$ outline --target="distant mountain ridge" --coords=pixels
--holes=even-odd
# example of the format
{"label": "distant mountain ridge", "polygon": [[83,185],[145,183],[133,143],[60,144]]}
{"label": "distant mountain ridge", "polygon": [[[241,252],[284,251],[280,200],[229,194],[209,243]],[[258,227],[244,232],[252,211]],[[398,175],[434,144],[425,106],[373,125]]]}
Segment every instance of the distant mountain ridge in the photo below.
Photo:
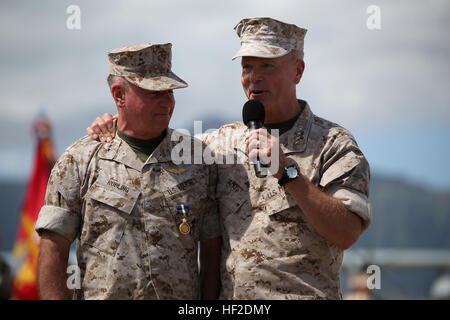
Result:
{"label": "distant mountain ridge", "polygon": [[369,198],[372,206],[373,221],[368,230],[363,234],[354,247],[369,248],[381,247],[386,248],[392,247],[407,248],[431,248],[450,249],[450,191],[446,190],[439,191],[421,187],[404,180],[379,176],[375,175],[372,179]]}
{"label": "distant mountain ridge", "polygon": [[[388,177],[373,175],[370,190],[370,199],[372,207],[373,220],[371,225],[354,246],[354,248],[403,248],[431,248],[450,249],[450,190],[438,191],[422,188],[407,181]],[[2,204],[0,212],[0,238],[2,242],[1,250],[7,251],[12,249],[17,231],[22,203],[25,193],[26,183],[22,181],[0,181],[0,200]]]}

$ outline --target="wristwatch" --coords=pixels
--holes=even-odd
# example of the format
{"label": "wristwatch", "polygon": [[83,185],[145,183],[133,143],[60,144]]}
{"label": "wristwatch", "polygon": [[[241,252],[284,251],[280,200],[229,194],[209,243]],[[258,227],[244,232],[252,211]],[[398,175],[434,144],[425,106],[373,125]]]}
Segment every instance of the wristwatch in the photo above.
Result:
{"label": "wristwatch", "polygon": [[282,176],[278,181],[279,185],[282,186],[283,186],[289,182],[290,182],[298,178],[299,174],[299,170],[297,166],[298,165],[292,164],[294,165],[291,165],[284,167],[284,171]]}

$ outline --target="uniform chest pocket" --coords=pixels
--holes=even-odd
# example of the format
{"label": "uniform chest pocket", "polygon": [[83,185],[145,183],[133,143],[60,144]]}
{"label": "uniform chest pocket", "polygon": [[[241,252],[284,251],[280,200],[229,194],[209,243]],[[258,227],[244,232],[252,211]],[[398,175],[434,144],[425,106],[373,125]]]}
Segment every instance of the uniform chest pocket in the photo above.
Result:
{"label": "uniform chest pocket", "polygon": [[119,245],[127,223],[139,196],[139,190],[125,186],[121,188],[121,184],[115,184],[111,182],[104,183],[103,179],[98,179],[89,189],[84,198],[84,218],[80,240],[82,245],[87,244],[109,255],[114,255]]}
{"label": "uniform chest pocket", "polygon": [[297,206],[295,199],[282,187],[278,183],[276,179],[271,177],[255,180],[251,182],[249,190],[251,206],[253,211],[257,212],[262,211],[268,215],[272,215],[287,209]]}

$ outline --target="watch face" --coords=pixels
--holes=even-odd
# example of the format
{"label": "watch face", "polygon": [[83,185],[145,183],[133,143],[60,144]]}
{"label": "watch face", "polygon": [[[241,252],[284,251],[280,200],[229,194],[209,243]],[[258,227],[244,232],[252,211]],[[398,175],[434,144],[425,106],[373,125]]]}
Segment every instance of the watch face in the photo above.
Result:
{"label": "watch face", "polygon": [[296,178],[298,174],[297,169],[294,167],[288,167],[286,171],[288,177],[291,178]]}

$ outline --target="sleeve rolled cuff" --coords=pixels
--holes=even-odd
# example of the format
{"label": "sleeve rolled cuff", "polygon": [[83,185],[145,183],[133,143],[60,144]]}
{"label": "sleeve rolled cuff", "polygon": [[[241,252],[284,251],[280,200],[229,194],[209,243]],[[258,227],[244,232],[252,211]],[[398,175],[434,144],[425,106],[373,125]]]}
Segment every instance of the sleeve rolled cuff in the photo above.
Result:
{"label": "sleeve rolled cuff", "polygon": [[338,186],[330,188],[327,193],[339,200],[351,211],[356,214],[361,218],[363,222],[362,231],[365,231],[369,226],[372,220],[372,212],[370,203],[367,196],[362,193],[355,190],[343,187]]}
{"label": "sleeve rolled cuff", "polygon": [[80,218],[78,215],[66,209],[54,206],[43,206],[39,214],[37,221],[35,225],[35,229],[40,236],[43,230],[48,230],[59,234],[64,237],[72,243],[76,238],[79,230]]}

